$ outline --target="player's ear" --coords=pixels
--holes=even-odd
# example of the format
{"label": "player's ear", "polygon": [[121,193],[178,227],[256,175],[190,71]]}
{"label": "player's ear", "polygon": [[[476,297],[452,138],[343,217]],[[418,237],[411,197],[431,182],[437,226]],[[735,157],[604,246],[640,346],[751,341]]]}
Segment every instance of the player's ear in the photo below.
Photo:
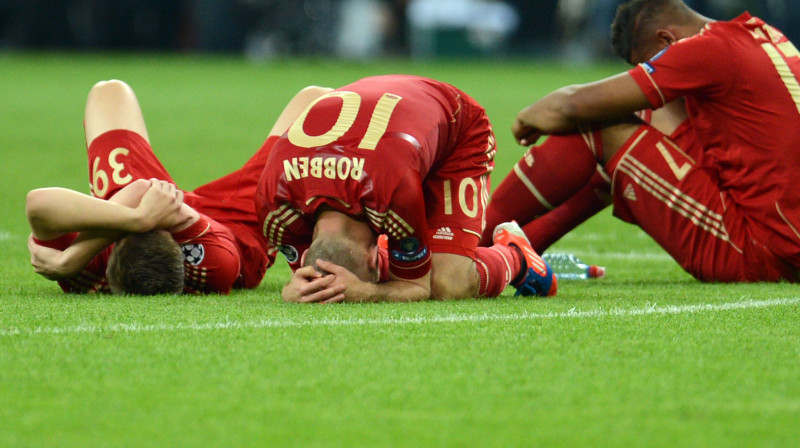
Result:
{"label": "player's ear", "polygon": [[380,275],[378,258],[379,254],[377,245],[370,245],[368,252],[368,265],[369,271],[372,277],[373,282],[378,283]]}
{"label": "player's ear", "polygon": [[370,245],[368,252],[368,266],[371,271],[377,270],[378,266],[378,245]]}
{"label": "player's ear", "polygon": [[660,29],[656,31],[656,36],[661,46],[665,47],[673,44],[679,40],[677,35],[672,31],[668,29]]}

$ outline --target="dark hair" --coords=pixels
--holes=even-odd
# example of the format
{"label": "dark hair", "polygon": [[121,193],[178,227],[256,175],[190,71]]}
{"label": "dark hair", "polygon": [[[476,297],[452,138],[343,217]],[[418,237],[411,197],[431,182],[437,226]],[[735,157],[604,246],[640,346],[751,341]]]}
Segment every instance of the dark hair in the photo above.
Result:
{"label": "dark hair", "polygon": [[153,230],[148,232],[129,234],[116,242],[109,259],[107,269],[107,277],[111,291],[115,294],[148,295],[163,294],[175,294],[183,291],[184,283],[184,259],[181,248],[168,232],[161,230]]}
{"label": "dark hair", "polygon": [[673,18],[672,13],[679,12],[683,14],[692,11],[680,0],[632,0],[618,5],[614,20],[611,26],[611,33],[612,47],[617,54],[629,63],[632,63],[631,59],[632,53],[642,42],[643,38],[655,30],[666,17]]}
{"label": "dark hair", "polygon": [[369,266],[367,252],[355,241],[340,236],[338,237],[317,237],[312,243],[304,255],[303,266],[312,266],[318,271],[324,274],[329,274],[316,265],[316,260],[319,259],[325,260],[345,268],[363,281],[374,281]]}

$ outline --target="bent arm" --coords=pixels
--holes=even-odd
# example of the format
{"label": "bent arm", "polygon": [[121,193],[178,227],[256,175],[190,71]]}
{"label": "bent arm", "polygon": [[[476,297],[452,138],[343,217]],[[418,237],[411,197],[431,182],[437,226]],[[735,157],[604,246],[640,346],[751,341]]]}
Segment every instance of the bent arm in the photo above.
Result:
{"label": "bent arm", "polygon": [[575,130],[584,123],[596,121],[613,120],[627,116],[639,110],[651,107],[648,99],[631,76],[626,72],[592,83],[564,87],[549,94],[520,111],[512,127],[512,132],[519,143],[525,145],[533,143],[539,135],[563,133]]}
{"label": "bent arm", "polygon": [[26,203],[26,213],[33,235],[39,240],[50,240],[67,233],[89,230],[115,230],[121,232],[143,231],[144,223],[140,221],[133,208],[89,196],[72,190],[61,188],[41,188],[28,193]]}
{"label": "bent arm", "polygon": [[361,282],[361,285],[354,285],[348,288],[345,292],[344,302],[416,302],[430,299],[431,294],[430,285],[430,272],[424,276],[418,279],[410,280],[402,279],[392,276],[389,281],[380,283],[369,283]]}
{"label": "bent arm", "polygon": [[160,181],[151,181],[149,186],[138,200],[136,206],[129,206],[113,201],[107,201],[64,188],[42,188],[29,192],[26,201],[26,213],[32,232],[37,239],[44,240],[53,239],[67,233],[99,230],[124,232],[144,232],[157,228],[167,228],[175,225],[182,202],[182,195],[170,184]]}
{"label": "bent arm", "polygon": [[332,274],[322,276],[313,266],[305,266],[294,272],[291,279],[284,287],[282,291],[282,297],[284,301],[301,303],[368,302],[410,302],[426,300],[430,298],[430,273],[420,278],[412,280],[401,279],[393,276],[387,282],[377,283],[365,282],[343,267],[320,259],[316,264],[323,270]]}
{"label": "bent arm", "polygon": [[[68,233],[80,232],[69,247],[61,251],[40,246],[35,240],[29,240],[29,249],[36,272],[52,279],[68,277],[77,273],[105,248],[126,233],[147,231],[162,226],[172,226],[176,220],[186,220],[186,215],[172,210],[174,200],[182,201],[182,197],[161,184],[145,180],[137,180],[124,188],[107,202],[72,190],[60,188],[48,188],[33,190],[27,195],[26,212],[33,237],[39,240],[51,240]],[[178,202],[180,209],[189,207]]]}

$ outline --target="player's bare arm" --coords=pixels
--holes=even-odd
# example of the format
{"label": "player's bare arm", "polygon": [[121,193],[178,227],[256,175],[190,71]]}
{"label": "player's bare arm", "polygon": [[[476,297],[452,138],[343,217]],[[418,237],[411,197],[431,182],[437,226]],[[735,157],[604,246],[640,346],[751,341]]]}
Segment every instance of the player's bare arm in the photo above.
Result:
{"label": "player's bare arm", "polygon": [[650,104],[644,94],[630,75],[625,72],[596,82],[560,88],[521,110],[512,126],[512,131],[519,144],[527,146],[534,143],[541,135],[562,133],[575,130],[581,125],[588,122],[617,119],[628,116],[641,109],[650,108]]}
{"label": "player's bare arm", "polygon": [[[68,277],[77,273],[98,253],[125,233],[139,226],[145,231],[166,226],[184,228],[191,223],[193,210],[182,210],[189,207],[182,203],[182,193],[169,188],[167,182],[138,180],[125,187],[107,202],[71,190],[59,188],[36,189],[28,194],[26,211],[32,231],[28,244],[32,265],[36,272],[52,280]],[[32,237],[42,240],[53,239],[70,232],[80,232],[73,243],[64,251],[41,246]],[[147,214],[152,220],[153,225],[139,219],[138,224],[124,220],[138,213]],[[175,201],[179,201],[179,212],[172,210]]]}
{"label": "player's bare arm", "polygon": [[87,230],[117,230],[123,232],[143,232],[158,228],[171,228],[181,224],[187,217],[179,214],[184,194],[167,182],[151,180],[149,187],[136,207],[130,207],[117,203],[96,198],[66,188],[43,188],[29,192],[26,202],[26,212],[30,226],[35,237],[43,240],[56,238],[66,233]]}
{"label": "player's bare arm", "polygon": [[430,298],[430,272],[422,277],[412,280],[399,278],[390,274],[390,278],[387,282],[376,283],[362,281],[354,274],[345,268],[319,258],[316,262],[319,268],[332,274],[335,278],[327,289],[336,290],[342,288],[340,293],[335,294],[331,291],[331,298],[324,301],[329,302],[408,302],[421,301]]}

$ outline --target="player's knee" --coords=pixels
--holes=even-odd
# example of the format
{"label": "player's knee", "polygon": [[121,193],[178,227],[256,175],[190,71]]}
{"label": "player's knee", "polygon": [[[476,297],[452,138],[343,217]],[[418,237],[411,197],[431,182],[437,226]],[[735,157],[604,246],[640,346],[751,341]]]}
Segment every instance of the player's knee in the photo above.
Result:
{"label": "player's knee", "polygon": [[476,295],[475,287],[466,282],[462,279],[444,278],[441,276],[432,276],[431,285],[431,298],[435,300],[441,300],[460,299],[472,297]]}
{"label": "player's knee", "polygon": [[312,101],[322,95],[332,91],[334,89],[327,87],[315,86],[311,85],[313,86],[308,86],[300,90],[296,96],[303,99],[307,102]]}
{"label": "player's knee", "polygon": [[133,90],[128,84],[120,80],[113,79],[111,80],[106,80],[97,82],[90,91],[89,96],[89,101],[101,99],[108,99],[126,97],[133,95]]}
{"label": "player's knee", "polygon": [[642,124],[641,122],[622,122],[603,129],[601,133],[602,143],[602,154],[604,162],[608,163],[613,158],[617,151],[621,149],[632,135],[637,131]]}
{"label": "player's knee", "polygon": [[431,273],[431,298],[437,300],[460,299],[472,297],[476,296],[479,282],[477,276],[474,265],[465,263],[451,264],[435,263]]}

